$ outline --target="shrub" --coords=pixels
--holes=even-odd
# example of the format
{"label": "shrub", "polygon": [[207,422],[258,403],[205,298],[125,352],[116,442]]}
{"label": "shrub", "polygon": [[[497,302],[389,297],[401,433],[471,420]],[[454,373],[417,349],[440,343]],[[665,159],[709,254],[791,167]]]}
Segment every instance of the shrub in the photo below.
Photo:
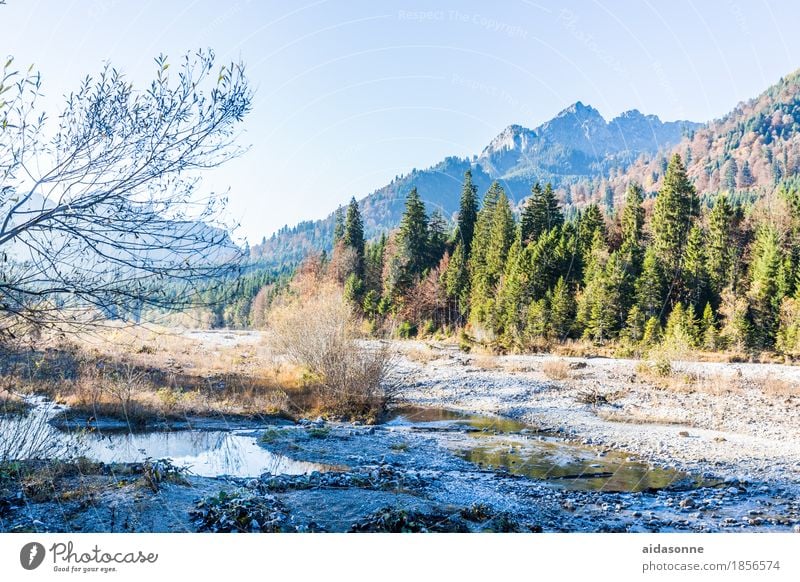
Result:
{"label": "shrub", "polygon": [[311,296],[305,295],[276,308],[270,316],[271,341],[275,349],[308,371],[310,383],[318,388],[320,406],[326,412],[349,418],[376,419],[385,409],[395,389],[387,382],[392,360],[388,347],[384,344],[360,345],[357,336],[358,323],[350,307],[340,291],[331,286],[324,286]]}

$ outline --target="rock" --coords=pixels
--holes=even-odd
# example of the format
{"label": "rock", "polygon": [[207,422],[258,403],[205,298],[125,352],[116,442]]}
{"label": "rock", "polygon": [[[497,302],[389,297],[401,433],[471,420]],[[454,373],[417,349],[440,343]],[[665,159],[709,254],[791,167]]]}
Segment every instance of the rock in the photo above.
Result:
{"label": "rock", "polygon": [[679,436],[684,437],[689,437],[690,435],[688,431],[680,431],[678,434]]}
{"label": "rock", "polygon": [[800,524],[796,524],[795,526],[794,524],[793,531],[795,533],[800,533]]}
{"label": "rock", "polygon": [[680,501],[679,506],[684,509],[691,509],[695,507],[696,507],[696,503],[693,498],[689,497],[686,497]]}
{"label": "rock", "polygon": [[738,495],[739,493],[739,489],[736,487],[729,487],[726,489],[726,493],[729,495]]}
{"label": "rock", "polygon": [[642,517],[642,513],[639,511],[635,511],[630,515],[635,518],[640,518]]}

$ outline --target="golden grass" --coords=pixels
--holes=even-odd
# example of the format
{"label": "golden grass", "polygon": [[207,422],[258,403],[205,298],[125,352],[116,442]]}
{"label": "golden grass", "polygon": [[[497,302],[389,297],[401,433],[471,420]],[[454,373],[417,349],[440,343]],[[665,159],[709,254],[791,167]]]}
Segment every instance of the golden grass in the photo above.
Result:
{"label": "golden grass", "polygon": [[564,360],[558,359],[560,360],[548,360],[542,364],[542,371],[546,377],[552,380],[561,381],[571,378],[571,370],[568,363]]}

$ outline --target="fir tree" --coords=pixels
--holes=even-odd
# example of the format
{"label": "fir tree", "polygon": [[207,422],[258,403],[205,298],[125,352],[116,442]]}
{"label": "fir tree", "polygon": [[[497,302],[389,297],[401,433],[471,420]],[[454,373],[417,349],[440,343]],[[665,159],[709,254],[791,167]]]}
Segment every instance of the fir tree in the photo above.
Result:
{"label": "fir tree", "polygon": [[702,346],[705,350],[712,351],[719,349],[719,331],[718,331],[716,318],[710,302],[707,302],[704,309],[701,321]]}
{"label": "fir tree", "polygon": [[[682,255],[693,217],[698,212],[698,205],[694,188],[689,180],[679,155],[675,154],[670,161],[665,176],[663,185],[656,199],[652,221],[653,243],[670,289],[675,290],[680,289]],[[668,300],[674,296],[670,292]]]}
{"label": "fir tree", "polygon": [[707,266],[705,250],[705,242],[702,230],[697,226],[693,226],[689,232],[684,254],[683,266],[685,290],[684,295],[688,304],[696,308],[704,305],[707,299]]}
{"label": "fir tree", "polygon": [[526,201],[521,218],[521,232],[523,244],[534,241],[544,233],[563,224],[563,216],[559,207],[558,202],[551,184],[549,182],[543,190],[537,181],[532,188],[531,195]]}
{"label": "fir tree", "polygon": [[720,194],[717,198],[708,218],[708,235],[706,243],[707,255],[707,268],[710,291],[714,302],[718,305],[722,291],[726,287],[732,283],[733,241],[732,231],[733,219],[733,210],[725,196]]}
{"label": "fir tree", "polygon": [[353,196],[350,202],[347,210],[341,240],[345,247],[350,248],[354,251],[355,259],[354,272],[359,279],[363,279],[364,274],[365,245],[363,223],[357,202]]}
{"label": "fir tree", "polygon": [[398,236],[398,242],[400,249],[401,260],[403,261],[403,279],[407,284],[420,276],[430,264],[430,256],[428,250],[429,235],[428,230],[428,219],[424,205],[415,186],[407,196],[404,213],[401,219]]}
{"label": "fir tree", "polygon": [[642,272],[635,285],[636,300],[637,304],[642,312],[647,318],[656,317],[660,318],[663,309],[664,293],[664,280],[660,265],[653,246],[647,248],[643,261]]}
{"label": "fir tree", "polygon": [[473,185],[471,170],[465,171],[464,182],[460,202],[456,234],[456,241],[462,243],[464,256],[468,259],[471,251],[478,211],[477,186]]}
{"label": "fir tree", "polygon": [[342,238],[344,233],[344,211],[341,206],[336,209],[334,216],[334,222],[333,239],[334,245],[339,242]]}
{"label": "fir tree", "polygon": [[628,271],[635,279],[641,271],[643,252],[643,230],[644,222],[643,195],[641,187],[636,184],[629,184],[626,196],[626,203],[621,217],[622,237],[620,250]]}
{"label": "fir tree", "polygon": [[439,209],[435,209],[431,214],[428,226],[428,266],[437,265],[445,253],[447,245],[447,222]]}
{"label": "fir tree", "polygon": [[754,247],[750,278],[750,287],[748,295],[751,303],[750,320],[757,345],[764,348],[773,347],[779,319],[780,307],[783,297],[778,293],[779,289],[778,285],[782,259],[780,246],[778,240],[778,234],[774,227],[767,225],[762,225],[758,232]]}
{"label": "fir tree", "polygon": [[562,342],[570,336],[573,326],[575,315],[576,304],[572,293],[563,276],[560,276],[549,295],[550,310],[549,333],[550,338]]}

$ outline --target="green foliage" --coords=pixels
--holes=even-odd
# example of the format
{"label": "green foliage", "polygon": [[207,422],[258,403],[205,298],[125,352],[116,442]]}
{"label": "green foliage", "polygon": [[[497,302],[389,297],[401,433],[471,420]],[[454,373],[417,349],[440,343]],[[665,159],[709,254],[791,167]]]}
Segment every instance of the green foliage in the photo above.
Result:
{"label": "green foliage", "polygon": [[344,223],[343,231],[341,239],[345,247],[350,248],[354,251],[355,257],[354,274],[359,278],[363,278],[364,274],[365,247],[364,232],[364,228],[358,204],[354,196],[349,203]]}
{"label": "green foliage", "polygon": [[466,259],[470,256],[477,218],[478,209],[477,186],[473,184],[471,170],[466,170],[464,177],[464,183],[460,200],[456,234],[456,242],[462,244],[462,253]]}
{"label": "green foliage", "polygon": [[669,290],[679,289],[682,273],[682,262],[684,248],[693,218],[698,211],[699,207],[694,187],[691,183],[679,155],[675,154],[670,160],[662,187],[656,199],[651,226],[653,234],[653,243],[667,282],[669,283],[667,300],[671,300],[675,297]]}
{"label": "green foliage", "polygon": [[428,251],[429,235],[428,227],[429,223],[424,204],[419,195],[416,188],[412,188],[406,200],[405,211],[401,220],[398,234],[399,254],[402,263],[402,281],[404,285],[408,286],[430,266],[430,255]]}
{"label": "green foliage", "polygon": [[536,240],[544,233],[563,224],[564,220],[554,191],[551,184],[547,183],[543,190],[538,182],[533,185],[531,195],[526,201],[521,218],[521,238],[524,244]]}

